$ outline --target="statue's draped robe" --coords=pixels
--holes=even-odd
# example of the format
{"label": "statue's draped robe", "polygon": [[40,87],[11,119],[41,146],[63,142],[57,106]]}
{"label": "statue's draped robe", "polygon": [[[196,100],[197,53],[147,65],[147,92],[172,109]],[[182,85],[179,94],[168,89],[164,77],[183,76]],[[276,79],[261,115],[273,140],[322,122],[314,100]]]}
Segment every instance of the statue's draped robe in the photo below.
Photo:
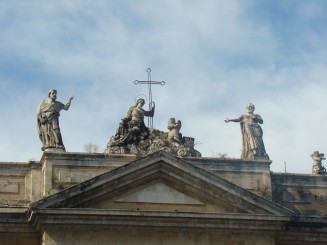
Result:
{"label": "statue's draped robe", "polygon": [[49,99],[41,101],[37,113],[37,121],[39,137],[43,144],[42,149],[51,148],[57,148],[59,147],[64,148],[60,133],[59,122],[60,111],[66,106],[62,103],[57,101],[52,101]]}
{"label": "statue's draped robe", "polygon": [[245,114],[247,115],[242,115],[239,119],[241,127],[242,135],[242,151],[241,158],[244,159],[253,159],[254,156],[265,156],[267,155],[265,149],[265,148],[262,137],[263,136],[263,132],[259,123],[263,123],[263,121],[260,115],[256,114]]}

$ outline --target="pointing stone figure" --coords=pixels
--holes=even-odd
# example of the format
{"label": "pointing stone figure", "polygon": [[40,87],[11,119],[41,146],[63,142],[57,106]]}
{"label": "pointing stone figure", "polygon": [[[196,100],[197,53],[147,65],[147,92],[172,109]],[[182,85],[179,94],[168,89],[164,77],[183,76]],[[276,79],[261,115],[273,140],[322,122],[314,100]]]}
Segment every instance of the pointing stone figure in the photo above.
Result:
{"label": "pointing stone figure", "polygon": [[263,132],[260,125],[263,121],[260,115],[254,113],[255,107],[253,104],[249,103],[246,108],[248,113],[243,115],[238,118],[232,119],[226,118],[225,121],[226,123],[231,122],[240,122],[241,129],[242,135],[242,150],[241,159],[248,159],[263,158],[270,159],[266,153],[265,148],[262,137],[263,136]]}
{"label": "pointing stone figure", "polygon": [[37,112],[37,123],[39,136],[42,143],[42,150],[44,151],[48,149],[58,149],[65,152],[65,148],[63,144],[62,137],[60,132],[59,121],[60,112],[62,109],[67,110],[69,109],[73,96],[69,97],[66,104],[56,101],[57,96],[57,92],[54,88],[48,92],[48,98],[40,102]]}

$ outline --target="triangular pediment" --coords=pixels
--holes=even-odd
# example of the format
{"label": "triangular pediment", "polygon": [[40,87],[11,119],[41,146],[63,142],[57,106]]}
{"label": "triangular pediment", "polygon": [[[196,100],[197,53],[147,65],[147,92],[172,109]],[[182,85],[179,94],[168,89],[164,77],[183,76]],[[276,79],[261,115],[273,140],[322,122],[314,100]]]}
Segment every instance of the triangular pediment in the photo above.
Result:
{"label": "triangular pediment", "polygon": [[78,208],[140,210],[156,210],[188,212],[202,212],[237,213],[286,215],[291,213],[292,211],[254,194],[246,190],[210,173],[182,159],[165,152],[160,151],[140,159],[81,183],[34,203],[31,207],[44,208]]}
{"label": "triangular pediment", "polygon": [[163,179],[158,179],[140,186],[136,186],[126,192],[116,196],[107,196],[100,199],[79,205],[75,207],[81,208],[104,209],[123,209],[127,210],[162,211],[197,212],[241,213],[247,213],[245,210],[234,207],[234,206],[220,200],[211,200],[199,193],[191,192],[182,188],[175,183],[167,182]]}
{"label": "triangular pediment", "polygon": [[156,182],[142,187],[140,190],[133,190],[132,192],[124,194],[124,195],[117,198],[114,202],[123,203],[145,203],[166,204],[174,204],[197,205],[204,205],[204,203],[183,193],[176,190],[170,187],[165,184],[160,182]]}

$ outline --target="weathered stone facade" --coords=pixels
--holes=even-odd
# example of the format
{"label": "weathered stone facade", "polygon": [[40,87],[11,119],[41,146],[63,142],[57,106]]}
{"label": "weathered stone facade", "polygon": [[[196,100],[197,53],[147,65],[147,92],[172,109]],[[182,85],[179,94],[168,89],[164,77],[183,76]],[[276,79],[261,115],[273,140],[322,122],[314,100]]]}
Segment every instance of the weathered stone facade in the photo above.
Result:
{"label": "weathered stone facade", "polygon": [[205,244],[244,245],[327,244],[327,176],[296,174],[279,174],[270,172],[271,160],[249,160],[218,158],[190,157],[177,157],[164,151],[160,151],[138,159],[136,155],[116,154],[112,155],[57,152],[44,152],[40,162],[18,163],[0,163],[0,244],[143,244]]}

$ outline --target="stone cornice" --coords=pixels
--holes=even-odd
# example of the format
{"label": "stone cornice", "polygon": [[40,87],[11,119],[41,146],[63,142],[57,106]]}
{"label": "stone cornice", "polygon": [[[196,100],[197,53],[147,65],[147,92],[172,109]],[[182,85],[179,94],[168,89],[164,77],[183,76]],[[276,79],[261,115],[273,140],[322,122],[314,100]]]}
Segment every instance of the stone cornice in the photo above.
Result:
{"label": "stone cornice", "polygon": [[286,225],[290,220],[290,216],[253,215],[255,214],[233,214],[211,213],[174,212],[144,211],[114,210],[85,209],[37,209],[30,213],[29,219],[38,229],[42,229],[47,226],[61,228],[68,225],[72,230],[77,229],[83,229],[84,226],[90,229],[103,229],[107,230],[116,229],[132,229],[139,230],[146,229],[169,230],[173,231],[180,230],[195,230],[199,232],[206,231],[216,232],[220,230],[257,231],[280,231],[284,230]]}
{"label": "stone cornice", "polygon": [[35,231],[33,226],[28,221],[26,214],[27,208],[0,208],[0,233],[13,234],[24,234],[37,235],[39,234]]}

